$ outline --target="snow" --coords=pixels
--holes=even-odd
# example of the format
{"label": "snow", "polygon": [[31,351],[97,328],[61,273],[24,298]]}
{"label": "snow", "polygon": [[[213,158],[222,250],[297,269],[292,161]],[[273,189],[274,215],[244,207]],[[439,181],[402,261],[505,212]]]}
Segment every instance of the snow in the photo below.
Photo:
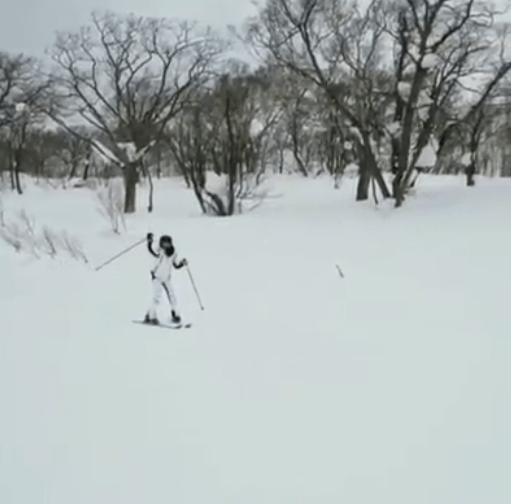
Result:
{"label": "snow", "polygon": [[430,97],[429,92],[430,91],[426,89],[422,89],[420,93],[418,98],[417,105],[419,107],[430,107],[434,102],[434,100]]}
{"label": "snow", "polygon": [[409,98],[411,93],[411,84],[408,82],[401,81],[399,82],[398,83],[398,92],[403,100],[408,101]]}
{"label": "snow", "polygon": [[390,135],[392,136],[396,136],[400,133],[401,129],[401,125],[400,121],[394,121],[390,123],[389,123],[387,127],[387,129]]}
{"label": "snow", "polygon": [[[181,181],[157,181],[154,214],[145,213],[146,190],[139,191],[139,212],[127,218],[127,233],[116,237],[96,212],[94,194],[86,189],[53,190],[29,185],[24,196],[4,195],[5,212],[13,215],[24,207],[41,224],[65,229],[82,240],[90,261],[89,266],[63,259],[35,261],[0,242],[0,502],[8,504],[171,503],[179,504],[300,503],[400,504],[507,503],[511,498],[511,440],[509,287],[511,283],[509,222],[511,185],[509,181],[477,179],[476,188],[466,188],[462,177],[420,177],[416,194],[400,209],[352,201],[357,181],[348,179],[337,192],[329,178],[272,177],[272,197],[251,213],[221,219],[201,216],[193,195]],[[143,315],[150,296],[149,255],[142,245],[96,273],[93,268],[143,237],[148,230],[171,233],[180,254],[187,257],[206,309],[201,313],[185,271],[176,272],[176,287],[186,317],[195,324],[184,332],[149,328],[130,323]],[[340,265],[346,277],[340,277],[334,264]]]}
{"label": "snow", "polygon": [[26,111],[28,107],[26,103],[22,102],[18,102],[15,106],[15,112],[19,114],[21,114]]}
{"label": "snow", "polygon": [[431,69],[438,65],[441,62],[439,56],[433,53],[427,53],[422,59],[421,64],[422,68],[427,69]]}
{"label": "snow", "polygon": [[228,202],[228,176],[225,174],[217,174],[211,171],[206,173],[206,177],[205,190],[210,193],[203,196],[210,198],[208,194],[212,194],[217,195],[222,201],[226,206]]}
{"label": "snow", "polygon": [[263,121],[257,118],[255,118],[250,124],[250,134],[254,136],[258,135],[263,131],[265,126],[264,125]]}
{"label": "snow", "polygon": [[349,128],[350,134],[358,138],[359,141],[363,142],[363,138],[358,128],[353,126]]}
{"label": "snow", "polygon": [[467,166],[468,168],[472,162],[472,154],[471,152],[467,152],[462,156],[460,161],[463,166]]}
{"label": "snow", "polygon": [[128,160],[133,161],[137,158],[137,150],[136,145],[132,142],[118,142],[117,145],[120,149],[124,151],[128,159]]}
{"label": "snow", "polygon": [[353,178],[356,177],[359,171],[359,165],[355,163],[351,163],[347,164],[344,170],[344,175],[349,178]]}
{"label": "snow", "polygon": [[416,166],[421,167],[425,167],[427,168],[435,166],[437,160],[436,149],[432,145],[428,144],[422,150],[416,163]]}
{"label": "snow", "polygon": [[118,160],[117,156],[109,149],[102,143],[98,140],[94,140],[93,147],[93,155],[96,156],[99,161],[105,164],[108,164],[112,162],[117,162]]}

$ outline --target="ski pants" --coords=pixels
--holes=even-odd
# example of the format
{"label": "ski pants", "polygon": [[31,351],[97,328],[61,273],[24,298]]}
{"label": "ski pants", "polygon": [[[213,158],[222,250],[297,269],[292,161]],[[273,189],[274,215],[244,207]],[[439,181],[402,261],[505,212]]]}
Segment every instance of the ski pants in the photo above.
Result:
{"label": "ski pants", "polygon": [[162,279],[155,277],[152,281],[152,300],[148,312],[150,318],[157,318],[157,310],[161,300],[162,293],[165,292],[170,306],[170,310],[179,316],[180,315],[177,300],[170,278]]}

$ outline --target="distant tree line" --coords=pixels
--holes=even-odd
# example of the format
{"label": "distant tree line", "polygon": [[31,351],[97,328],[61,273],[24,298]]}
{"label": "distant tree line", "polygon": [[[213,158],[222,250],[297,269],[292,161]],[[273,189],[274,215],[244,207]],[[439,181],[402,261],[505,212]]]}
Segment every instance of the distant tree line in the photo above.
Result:
{"label": "distant tree line", "polygon": [[365,9],[350,0],[267,0],[256,17],[248,19],[237,37],[258,62],[256,66],[229,56],[233,42],[192,23],[109,13],[92,13],[90,24],[75,33],[57,33],[49,62],[22,55],[0,53],[0,174],[20,195],[23,191],[20,175],[71,180],[122,175],[124,182],[124,213],[135,212],[137,183],[144,177],[152,187],[154,177],[179,174],[194,192],[203,212],[226,216],[238,212],[240,199],[248,197],[265,173],[292,170],[306,177],[328,172],[338,184],[345,172],[358,176],[356,200],[391,198],[400,207],[421,171],[439,174],[465,173],[468,185],[474,185],[476,174],[511,177],[511,73],[510,30],[498,11],[473,0],[373,0]]}

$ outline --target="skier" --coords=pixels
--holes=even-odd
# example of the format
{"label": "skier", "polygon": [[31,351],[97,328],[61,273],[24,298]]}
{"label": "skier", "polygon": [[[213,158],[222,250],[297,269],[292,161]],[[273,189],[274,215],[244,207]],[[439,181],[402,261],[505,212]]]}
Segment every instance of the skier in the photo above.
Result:
{"label": "skier", "polygon": [[159,247],[157,251],[153,250],[154,233],[147,233],[147,244],[149,252],[156,258],[156,262],[151,271],[153,295],[151,304],[143,322],[156,325],[159,324],[157,316],[157,309],[161,298],[162,290],[164,290],[168,298],[171,310],[171,319],[172,323],[180,325],[181,321],[181,317],[178,308],[177,301],[171,281],[173,268],[179,269],[187,265],[187,259],[178,260],[176,252],[172,242],[172,238],[168,235],[162,235],[159,240]]}

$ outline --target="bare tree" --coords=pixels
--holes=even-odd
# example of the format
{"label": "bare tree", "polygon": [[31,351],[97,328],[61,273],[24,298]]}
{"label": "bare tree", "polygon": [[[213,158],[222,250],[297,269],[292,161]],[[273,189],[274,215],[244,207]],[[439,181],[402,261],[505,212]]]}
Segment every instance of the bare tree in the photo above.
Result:
{"label": "bare tree", "polygon": [[20,55],[16,56],[0,53],[0,127],[6,131],[10,174],[12,189],[16,189],[20,195],[22,191],[20,179],[20,173],[22,166],[22,158],[29,128],[43,121],[42,107],[48,96],[48,92],[51,87],[51,81],[43,78],[37,60]]}
{"label": "bare tree", "polygon": [[[462,82],[457,84],[464,93],[463,106],[455,108],[451,106],[446,109],[446,116],[439,134],[440,138],[439,155],[443,153],[445,148],[457,142],[465,147],[470,161],[465,169],[468,187],[475,185],[474,177],[477,171],[478,159],[478,153],[483,139],[487,140],[494,136],[493,125],[503,117],[499,109],[504,109],[508,93],[506,89],[506,78],[509,74],[511,69],[511,51],[509,51],[510,24],[497,24],[493,33],[493,37],[487,37],[478,41],[479,45],[485,51],[484,58],[477,58],[473,63],[470,76],[475,75],[479,77],[479,82],[468,86]],[[493,11],[491,21],[495,13]]]}
{"label": "bare tree", "polygon": [[[140,155],[161,133],[168,122],[180,112],[186,103],[190,92],[207,78],[215,59],[226,46],[210,32],[199,32],[196,27],[186,22],[178,23],[163,19],[154,19],[132,16],[124,17],[108,13],[103,15],[93,14],[92,25],[81,29],[77,34],[59,34],[53,52],[53,58],[61,69],[59,83],[66,99],[67,116],[79,117],[94,127],[109,139],[112,150],[123,170],[125,182],[125,213],[134,212]],[[134,159],[130,159],[116,146],[120,142],[132,142],[137,153]],[[59,121],[59,112],[53,111],[52,116]]]}
{"label": "bare tree", "polygon": [[[260,72],[250,73],[235,66],[229,74],[225,74],[218,79],[213,89],[204,91],[168,133],[167,140],[181,171],[191,183],[203,212],[224,216],[231,215],[239,211],[239,203],[251,190],[258,180],[258,174],[264,170],[264,161],[268,138],[280,115],[280,111],[271,98],[271,78]],[[216,186],[213,190],[208,180],[216,176],[217,180]]]}
{"label": "bare tree", "polygon": [[[494,58],[494,49],[506,40],[506,33],[495,30],[493,23],[496,12],[486,5],[470,0],[457,1],[453,0],[406,0],[397,10],[386,28],[394,41],[395,55],[395,107],[392,137],[393,160],[392,165],[394,175],[393,188],[397,207],[401,204],[412,179],[412,175],[422,151],[435,132],[444,137],[443,144],[449,135],[463,123],[472,122],[471,149],[476,149],[478,142],[478,131],[482,123],[482,107],[495,87],[511,68],[511,63],[500,51],[500,57]],[[438,117],[448,109],[452,110],[447,130],[443,134],[437,130],[442,122]],[[467,112],[463,112],[464,97],[470,93],[476,98]],[[477,83],[478,78],[483,74],[487,75],[484,81]]]}
{"label": "bare tree", "polygon": [[74,135],[61,127],[55,134],[56,140],[58,143],[59,148],[56,154],[67,168],[67,177],[71,179],[77,176],[80,167],[83,167],[82,177],[87,179],[86,167],[91,154],[91,143],[83,139],[89,136],[86,130],[81,130],[78,135]]}
{"label": "bare tree", "polygon": [[249,27],[247,39],[258,53],[263,49],[264,55],[296,74],[314,83],[325,93],[334,109],[357,133],[356,137],[361,163],[361,174],[357,199],[367,199],[370,179],[375,179],[384,197],[391,196],[377,162],[374,145],[381,129],[377,121],[383,105],[388,98],[381,86],[388,84],[384,79],[380,79],[376,68],[381,56],[381,40],[384,30],[374,21],[377,11],[374,3],[365,11],[360,11],[356,5],[344,0],[269,0],[257,19],[253,20]]}
{"label": "bare tree", "polygon": [[292,154],[299,172],[305,176],[309,175],[312,153],[312,141],[314,125],[314,118],[317,111],[315,94],[311,91],[311,82],[305,80],[298,75],[287,72],[280,75],[280,81],[278,87],[277,98],[283,111],[283,115],[282,120],[284,124],[287,135],[286,147],[290,150]]}

